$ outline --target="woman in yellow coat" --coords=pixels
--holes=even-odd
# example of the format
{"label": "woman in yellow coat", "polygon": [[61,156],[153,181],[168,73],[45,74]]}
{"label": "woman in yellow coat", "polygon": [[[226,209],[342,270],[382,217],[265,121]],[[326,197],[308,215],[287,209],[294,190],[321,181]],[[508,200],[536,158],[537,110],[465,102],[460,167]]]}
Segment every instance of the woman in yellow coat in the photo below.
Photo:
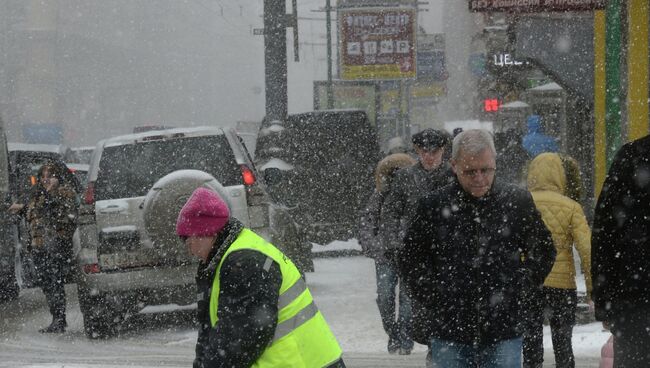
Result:
{"label": "woman in yellow coat", "polygon": [[557,253],[556,260],[550,273],[545,280],[542,290],[532,298],[531,315],[524,338],[524,367],[542,367],[543,357],[543,328],[544,310],[551,310],[549,316],[556,367],[575,367],[575,362],[571,344],[572,330],[575,323],[577,300],[573,246],[578,251],[585,280],[588,300],[591,300],[591,280],[590,273],[591,247],[590,243],[591,233],[581,205],[576,201],[580,198],[581,186],[580,172],[576,161],[571,158],[554,153],[543,153],[534,158],[528,169],[527,183],[537,208],[542,215],[543,221],[551,232]]}

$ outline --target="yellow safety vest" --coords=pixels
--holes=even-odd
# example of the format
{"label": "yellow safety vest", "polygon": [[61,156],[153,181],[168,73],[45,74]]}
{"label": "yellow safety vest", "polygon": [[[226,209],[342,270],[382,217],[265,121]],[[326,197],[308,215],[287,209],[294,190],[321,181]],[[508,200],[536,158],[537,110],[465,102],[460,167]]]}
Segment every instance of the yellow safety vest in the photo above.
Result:
{"label": "yellow safety vest", "polygon": [[295,265],[282,252],[249,229],[244,229],[226,251],[217,268],[211,291],[209,309],[211,325],[214,328],[218,322],[218,301],[220,286],[219,280],[220,270],[225,260],[231,252],[247,249],[259,251],[268,257],[264,268],[270,267],[272,261],[279,265],[282,276],[282,281],[278,303],[278,318],[275,333],[272,341],[252,367],[261,368],[281,367],[302,368],[319,368],[328,366],[341,358],[341,349],[323,316],[316,306],[304,280]]}

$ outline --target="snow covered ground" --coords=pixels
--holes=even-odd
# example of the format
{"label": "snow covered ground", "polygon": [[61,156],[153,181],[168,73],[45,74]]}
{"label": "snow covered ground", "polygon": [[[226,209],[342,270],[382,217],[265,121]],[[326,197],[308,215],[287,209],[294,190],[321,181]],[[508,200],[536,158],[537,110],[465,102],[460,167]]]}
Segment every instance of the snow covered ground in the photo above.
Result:
{"label": "snow covered ground", "polygon": [[[369,259],[358,257],[328,258],[317,260],[316,271],[313,275],[308,275],[308,283],[320,308],[333,329],[341,344],[344,351],[363,352],[384,352],[386,348],[386,337],[381,326],[381,322],[375,302],[375,290],[374,263]],[[600,349],[609,337],[609,332],[603,330],[601,323],[596,322],[585,325],[579,325],[574,328],[573,341],[573,348],[577,360],[584,358],[595,358],[600,356]],[[552,355],[552,348],[550,330],[546,325],[544,331],[544,342],[545,350]],[[425,347],[421,345],[416,345],[416,351],[426,351]]]}
{"label": "snow covered ground", "polygon": [[[79,309],[74,285],[68,285],[68,329],[63,335],[45,335],[35,332],[50,321],[42,293],[37,289],[22,290],[20,300],[0,305],[0,367],[115,367],[128,366],[133,368],[150,367],[189,367],[193,359],[196,331],[188,316],[191,312],[178,310],[185,308],[174,306],[147,307],[118,337],[106,340],[89,340],[83,335],[82,318]],[[348,367],[424,367],[425,347],[417,344],[413,355],[404,357],[386,354],[386,339],[375,302],[374,263],[369,259],[358,256],[344,257],[317,258],[315,262],[316,272],[308,274],[307,281],[316,301],[340,342]],[[601,347],[608,337],[599,323],[577,326],[574,331],[573,343],[578,367],[597,367]],[[334,248],[347,249],[359,249],[355,241],[333,243],[325,247],[315,245],[315,251]],[[550,330],[545,328],[546,366],[551,367],[552,357]],[[177,310],[167,316],[155,317],[152,312]]]}

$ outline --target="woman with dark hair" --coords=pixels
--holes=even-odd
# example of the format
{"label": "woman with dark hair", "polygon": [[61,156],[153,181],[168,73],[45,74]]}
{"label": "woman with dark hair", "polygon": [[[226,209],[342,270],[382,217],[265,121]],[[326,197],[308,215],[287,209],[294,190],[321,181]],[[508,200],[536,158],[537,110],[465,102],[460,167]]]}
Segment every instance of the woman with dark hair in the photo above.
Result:
{"label": "woman with dark hair", "polygon": [[46,163],[38,171],[38,182],[33,189],[26,210],[26,218],[29,224],[31,239],[31,250],[36,270],[38,284],[42,289],[47,301],[50,312],[53,317],[52,324],[38,331],[45,333],[62,333],[67,325],[65,312],[66,308],[64,281],[72,257],[71,240],[76,227],[77,206],[76,193],[64,179],[64,173],[59,166],[52,163]]}

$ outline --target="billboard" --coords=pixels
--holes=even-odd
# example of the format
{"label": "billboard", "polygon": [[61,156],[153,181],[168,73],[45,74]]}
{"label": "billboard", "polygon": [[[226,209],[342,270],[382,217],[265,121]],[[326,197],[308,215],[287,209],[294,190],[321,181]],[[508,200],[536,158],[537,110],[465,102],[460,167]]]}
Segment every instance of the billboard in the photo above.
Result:
{"label": "billboard", "polygon": [[524,12],[555,12],[578,11],[589,11],[597,9],[604,9],[606,4],[606,0],[469,0],[469,9],[473,12]]}
{"label": "billboard", "polygon": [[340,54],[340,77],[344,80],[380,80],[416,78],[416,23],[417,15],[414,8],[343,8],[338,11],[339,16]]}

